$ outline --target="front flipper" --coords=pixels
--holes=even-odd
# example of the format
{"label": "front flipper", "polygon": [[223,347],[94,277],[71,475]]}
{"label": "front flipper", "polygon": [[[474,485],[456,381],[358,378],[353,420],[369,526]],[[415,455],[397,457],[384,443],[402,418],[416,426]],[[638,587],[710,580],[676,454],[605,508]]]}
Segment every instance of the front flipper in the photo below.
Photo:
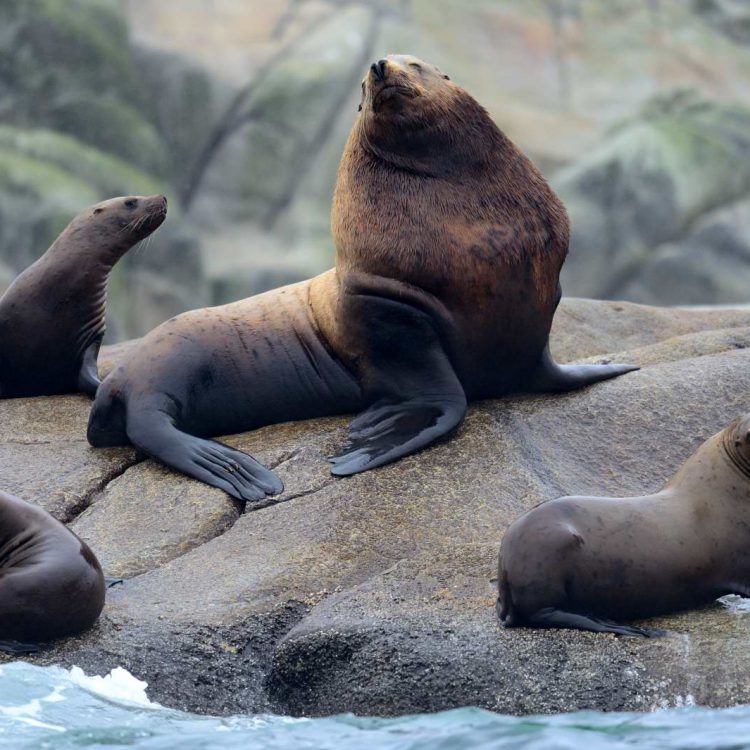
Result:
{"label": "front flipper", "polygon": [[[465,394],[449,360],[438,333],[440,322],[430,312],[427,302],[422,309],[415,306],[406,293],[393,295],[393,290],[385,290],[382,282],[370,280],[363,285],[345,284],[342,296],[343,319],[346,323],[345,334],[356,356],[365,402],[371,405],[353,420],[349,427],[347,442],[341,455],[331,459],[333,475],[347,476],[380,466],[420,450],[455,429],[464,418],[467,406]],[[379,296],[380,291],[390,291],[392,296]]]}
{"label": "front flipper", "polygon": [[350,424],[347,443],[342,454],[332,459],[332,475],[347,476],[383,465],[423,448],[456,428],[461,422],[466,412],[466,400],[462,393],[438,397],[420,396],[402,401],[379,400],[361,414]]}
{"label": "front flipper", "polygon": [[78,377],[78,390],[94,398],[101,382],[98,375],[97,364],[97,360],[101,342],[101,338],[95,341],[85,350],[81,366]]}
{"label": "front flipper", "polygon": [[580,388],[630,372],[640,369],[637,365],[615,364],[602,364],[560,365],[554,361],[547,345],[544,351],[539,364],[528,383],[524,384],[524,390],[531,392],[566,392]]}
{"label": "front flipper", "polygon": [[550,607],[539,610],[533,614],[524,618],[524,622],[518,625],[540,628],[573,629],[604,633],[610,633],[627,636],[654,637],[661,637],[667,634],[665,630],[642,628],[620,624],[610,620],[565,611]]}
{"label": "front flipper", "polygon": [[136,409],[129,408],[127,414],[127,434],[133,444],[148,455],[164,464],[207,484],[223,490],[233,497],[243,502],[257,502],[269,495],[274,495],[283,491],[283,485],[277,475],[247,454],[212,440],[198,438],[178,430],[170,416],[163,411],[141,405]]}

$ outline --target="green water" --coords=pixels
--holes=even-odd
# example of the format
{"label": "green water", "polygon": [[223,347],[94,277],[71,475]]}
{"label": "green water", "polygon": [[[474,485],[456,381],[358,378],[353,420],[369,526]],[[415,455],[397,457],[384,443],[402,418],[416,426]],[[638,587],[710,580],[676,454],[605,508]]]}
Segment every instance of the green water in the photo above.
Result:
{"label": "green water", "polygon": [[107,749],[130,748],[197,750],[247,748],[258,750],[453,750],[468,748],[479,750],[609,750],[629,748],[668,750],[750,750],[750,706],[719,710],[692,707],[639,714],[608,714],[592,712],[521,718],[502,716],[474,708],[392,719],[364,718],[345,715],[322,719],[298,719],[276,716],[205,717],[164,708],[147,700],[144,684],[120,669],[104,680],[54,667],[42,668],[18,662],[0,667],[0,747],[60,750],[67,748]]}

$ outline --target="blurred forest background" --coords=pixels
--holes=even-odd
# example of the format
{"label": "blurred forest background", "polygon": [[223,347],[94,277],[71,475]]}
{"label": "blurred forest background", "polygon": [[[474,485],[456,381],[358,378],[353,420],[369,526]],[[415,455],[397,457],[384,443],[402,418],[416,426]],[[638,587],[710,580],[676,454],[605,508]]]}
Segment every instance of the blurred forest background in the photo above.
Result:
{"label": "blurred forest background", "polygon": [[569,206],[574,236],[563,278],[564,294],[623,299],[656,304],[750,303],[750,0],[0,0],[0,291],[45,249],[75,213],[90,204],[115,195],[164,192],[170,199],[170,217],[148,247],[131,252],[116,269],[110,284],[109,341],[139,335],[182,309],[228,301],[320,272],[333,263],[328,214],[337,164],[359,100],[359,83],[371,62],[390,52],[410,52],[437,64],[488,108],[497,123],[533,158]]}

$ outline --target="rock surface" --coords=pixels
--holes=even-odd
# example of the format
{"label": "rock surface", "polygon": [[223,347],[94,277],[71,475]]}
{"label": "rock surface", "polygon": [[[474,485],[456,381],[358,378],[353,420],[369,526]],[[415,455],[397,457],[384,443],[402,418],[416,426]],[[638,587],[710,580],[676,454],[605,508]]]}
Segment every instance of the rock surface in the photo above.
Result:
{"label": "rock surface", "polygon": [[[518,514],[539,502],[565,493],[629,494],[656,491],[693,449],[748,407],[750,310],[679,310],[564,299],[553,331],[553,348],[561,360],[588,358],[640,362],[642,371],[565,396],[521,396],[475,404],[455,437],[396,464],[343,481],[330,476],[325,458],[342,445],[347,418],[334,418],[273,426],[227,439],[277,470],[287,489],[269,505],[241,510],[222,493],[160,467],[129,449],[93,450],[84,440],[88,401],[80,396],[0,401],[0,487],[47,507],[91,544],[109,574],[127,578],[110,590],[101,621],[83,637],[66,640],[31,658],[34,662],[74,664],[101,675],[119,664],[150,683],[150,696],[170,706],[213,713],[266,711],[312,715],[340,712],[395,714],[473,704],[504,712],[525,713],[583,709],[648,709],[691,701],[718,706],[750,701],[748,631],[750,608],[735,600],[653,622],[675,633],[667,639],[642,640],[567,631],[500,630],[494,612],[496,556],[503,531]],[[129,350],[126,345],[103,351],[104,370]]]}

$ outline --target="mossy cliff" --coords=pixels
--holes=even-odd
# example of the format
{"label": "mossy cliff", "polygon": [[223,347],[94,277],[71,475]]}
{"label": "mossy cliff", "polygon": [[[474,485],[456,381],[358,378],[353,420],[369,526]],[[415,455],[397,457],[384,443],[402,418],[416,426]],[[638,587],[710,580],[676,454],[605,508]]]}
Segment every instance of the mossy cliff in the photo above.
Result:
{"label": "mossy cliff", "polygon": [[750,108],[707,101],[692,91],[680,91],[652,99],[638,117],[631,118],[614,128],[599,146],[557,174],[553,180],[572,217],[571,251],[563,271],[562,281],[565,292],[656,303],[735,303],[747,301],[750,276],[750,243],[746,235],[748,209],[744,206],[750,195]]}

